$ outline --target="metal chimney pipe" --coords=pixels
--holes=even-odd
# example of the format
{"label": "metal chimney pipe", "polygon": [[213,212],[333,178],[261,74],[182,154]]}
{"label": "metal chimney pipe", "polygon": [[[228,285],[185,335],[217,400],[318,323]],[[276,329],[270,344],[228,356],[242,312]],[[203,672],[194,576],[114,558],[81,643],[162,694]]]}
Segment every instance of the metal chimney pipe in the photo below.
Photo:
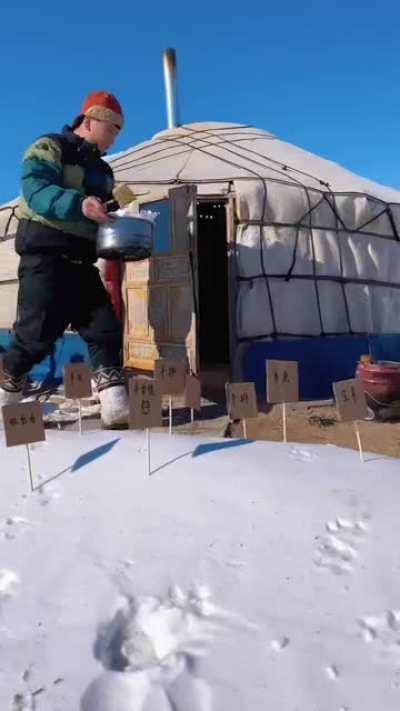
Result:
{"label": "metal chimney pipe", "polygon": [[166,103],[168,127],[169,129],[174,128],[180,125],[177,97],[176,76],[177,76],[176,63],[176,56],[175,49],[171,48],[167,48],[163,52],[164,84],[165,82]]}

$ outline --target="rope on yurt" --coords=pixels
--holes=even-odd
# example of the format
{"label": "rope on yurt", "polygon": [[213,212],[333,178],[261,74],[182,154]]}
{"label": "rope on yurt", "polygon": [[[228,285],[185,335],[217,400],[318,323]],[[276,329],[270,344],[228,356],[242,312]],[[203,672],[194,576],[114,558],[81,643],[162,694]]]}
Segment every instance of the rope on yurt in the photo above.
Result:
{"label": "rope on yurt", "polygon": [[[317,334],[313,333],[284,332],[283,331],[278,333],[281,338],[295,339],[302,338],[314,339],[319,337]],[[250,343],[254,341],[261,341],[271,339],[271,333],[264,333],[245,337],[240,337],[239,342],[242,343]],[[348,332],[338,331],[325,331],[325,337],[331,337],[346,336],[350,335]],[[368,337],[369,333],[365,331],[353,331],[351,335],[355,336]]]}
{"label": "rope on yurt", "polygon": [[[161,154],[174,150],[172,144],[176,144],[184,150],[177,150],[168,157],[174,158],[181,155],[196,149],[192,142],[181,139],[186,138],[190,138],[186,135],[180,139],[176,138],[166,138],[159,142],[170,144],[165,147],[148,153],[141,156],[120,156],[110,160],[110,165],[112,166],[114,173],[131,168],[139,168],[159,162]],[[246,133],[247,136],[236,139],[231,139],[229,143],[236,144],[240,144],[245,140],[265,140],[265,138],[258,135],[253,137]],[[226,142],[225,138],[212,143],[213,146],[223,146]],[[146,148],[150,148],[153,146],[147,146],[137,150],[143,152]],[[130,155],[137,151],[131,150]],[[191,140],[203,140],[194,138]],[[117,164],[118,160],[123,162]],[[251,150],[247,148],[243,150]]]}
{"label": "rope on yurt", "polygon": [[8,206],[0,207],[0,212],[5,212],[3,211],[9,210],[10,211],[10,215],[7,221],[4,233],[4,235],[0,235],[0,242],[7,241],[8,236],[9,238],[8,232],[12,219],[15,218],[18,222],[18,218],[15,212],[17,206],[15,205],[13,206]]}
{"label": "rope on yurt", "polygon": [[[158,147],[167,144],[176,143],[181,146],[187,145],[183,140],[189,136],[197,137],[209,132],[209,129],[190,129],[185,126],[181,127],[189,133],[185,135],[184,133],[175,137],[167,136],[156,138],[145,144],[129,149],[129,155],[122,155],[111,158],[110,162],[119,169],[130,166],[144,158],[155,157],[153,161],[157,161],[161,153],[171,150],[170,146],[163,148]],[[251,126],[238,126],[232,128],[231,141],[240,143],[244,140],[250,139],[255,140],[275,140],[274,136],[264,135],[260,135],[260,131]],[[228,132],[228,127],[215,127],[212,132],[219,131]],[[144,151],[150,151],[142,156],[134,157]],[[248,129],[255,130],[251,133],[243,133]],[[223,136],[219,143],[223,144],[226,140]],[[233,139],[232,136],[236,134],[241,137]],[[122,162],[117,165],[118,161]]]}
{"label": "rope on yurt", "polygon": [[[214,128],[204,129],[193,129],[187,126],[181,127],[188,133],[175,137],[166,137],[158,139],[157,143],[162,144],[164,143],[173,144],[184,147],[186,152],[187,147],[193,150],[203,150],[196,145],[196,141],[202,141],[211,147],[222,145],[233,145],[241,142],[249,138],[249,134],[244,134],[242,138],[234,141],[226,137],[219,141],[220,136],[216,135]],[[277,172],[288,171],[297,173],[302,176],[310,178],[320,185],[328,187],[329,184],[308,172],[282,164],[282,162],[267,156],[262,156],[256,151],[250,148],[240,146],[242,150],[248,154],[247,156],[232,150],[226,149],[227,151],[240,158],[248,161],[265,168],[273,169],[270,164],[277,166]],[[131,167],[141,167],[140,163],[136,163],[141,159],[129,158],[127,161],[116,166],[116,170]],[[213,142],[207,142],[206,139],[201,137],[201,134],[207,134],[217,140]],[[256,133],[256,138],[264,140],[274,140],[273,136],[269,137],[268,135],[262,136]],[[236,165],[229,161],[217,155],[210,156],[231,165]],[[251,158],[251,155],[255,155],[259,159],[267,162],[262,163]],[[157,150],[145,157],[157,155],[161,152]],[[134,149],[138,152],[152,146],[143,146],[145,147]],[[123,160],[123,156],[112,161],[113,167],[118,160]],[[246,170],[246,167],[237,165],[235,167]],[[188,136],[192,137],[192,142],[187,141]],[[246,126],[236,129],[239,134],[240,128],[248,128]],[[169,147],[160,150],[165,151],[169,150]],[[295,181],[304,186],[300,181]],[[173,157],[179,153],[177,153],[170,156]],[[150,162],[156,162],[156,158]],[[224,130],[222,127],[218,130]]]}
{"label": "rope on yurt", "polygon": [[[316,270],[315,247],[312,220],[312,212],[319,203],[313,207],[311,204],[309,189],[293,177],[295,182],[300,183],[304,190],[309,207],[309,209],[301,219],[301,223],[308,214],[309,220],[309,226],[310,240],[312,252],[312,265],[314,281],[314,285],[320,326],[320,336],[326,335],[322,315],[320,295],[318,285],[318,276]],[[291,267],[284,278],[287,280],[291,277],[295,264],[296,259],[300,227],[299,223],[297,223],[295,243]],[[350,314],[345,286],[342,282],[341,286],[344,302],[348,332],[352,333]],[[358,227],[359,232],[386,211],[382,210],[381,212],[374,216]],[[341,246],[338,234],[336,230],[340,261],[341,276],[343,276],[343,263]],[[327,188],[333,195],[328,182],[320,180],[307,173],[303,172],[303,174],[316,180]],[[334,210],[336,221],[340,221],[346,230],[346,226],[341,219],[336,209],[335,200],[334,202]],[[256,153],[250,149],[244,149],[248,152]],[[321,201],[326,195],[325,191],[322,196]],[[282,168],[287,171],[287,165]],[[265,270],[263,268],[264,276],[266,277]]]}
{"label": "rope on yurt", "polygon": [[311,202],[308,190],[305,191],[309,207],[309,229],[310,239],[312,254],[312,260],[313,282],[317,305],[319,322],[320,322],[320,335],[324,337],[324,330],[320,298],[319,288],[317,280],[317,273],[315,253],[314,235],[313,231],[312,218],[312,209]]}
{"label": "rope on yurt", "polygon": [[[329,193],[332,198],[332,204],[327,198],[326,194],[324,196],[334,215],[335,219],[336,235],[339,257],[339,270],[341,279],[344,279],[342,246],[338,231],[338,227],[339,223],[343,225],[344,224],[339,215],[336,205],[335,195],[331,190]],[[345,310],[348,332],[351,336],[353,333],[351,322],[350,311],[345,284],[342,280],[341,285],[341,289]]]}
{"label": "rope on yurt", "polygon": [[[114,167],[114,162],[110,163],[115,176],[121,171],[133,168],[135,169],[145,167],[159,162],[160,159],[158,155],[157,157],[147,160],[143,160],[139,163],[136,161],[132,161],[130,160],[123,164]],[[166,158],[175,158],[181,155],[184,155],[188,153],[191,154],[193,149],[188,144],[188,147],[181,150],[177,150]],[[163,149],[166,151],[171,150],[171,146],[167,147],[169,148]],[[182,148],[182,144],[180,141],[179,144]],[[164,151],[160,151],[160,153]],[[148,156],[144,157],[147,158]]]}
{"label": "rope on yurt", "polygon": [[367,226],[382,216],[386,214],[388,215],[388,206],[385,206],[381,211],[362,224],[357,227],[357,232],[358,232],[362,233],[366,226]]}
{"label": "rope on yurt", "polygon": [[288,227],[292,227],[292,226],[296,228],[296,234],[294,248],[293,248],[291,264],[285,276],[285,281],[289,281],[291,279],[293,270],[294,269],[297,257],[297,252],[299,236],[299,233],[304,221],[309,215],[313,211],[319,207],[323,200],[323,195],[320,199],[311,209],[308,209],[299,219],[296,223],[292,224],[288,224]]}
{"label": "rope on yurt", "polygon": [[[312,266],[314,281],[314,288],[320,326],[320,335],[324,336],[324,327],[321,308],[321,302],[318,285],[315,255],[315,249],[313,228],[311,215],[313,208],[308,188],[298,179],[292,176],[293,180],[304,189],[308,206],[310,245],[311,243],[312,261]],[[273,337],[277,335],[276,324],[273,306],[272,296],[269,281],[264,262],[264,252],[262,243],[263,233],[263,226],[260,224],[260,260],[263,273],[267,285],[270,302],[270,307],[273,324]],[[237,156],[243,160],[248,160],[254,164],[265,168],[265,164],[243,155],[231,149],[225,147],[225,150]],[[263,209],[261,214],[263,220],[266,209],[266,200],[267,196],[266,181],[262,176],[258,174],[258,178],[262,181],[265,191],[263,197]],[[287,169],[287,165],[278,169],[268,166],[269,170],[273,170],[280,173]],[[302,172],[302,174],[328,186],[328,184],[321,181],[307,173]],[[251,153],[256,155],[261,158],[254,150],[245,148],[246,153]],[[263,156],[261,157],[277,165],[277,161]],[[299,232],[297,229],[295,248],[297,254],[297,247]],[[230,144],[229,140],[225,140],[225,146]],[[212,131],[208,131],[209,135],[213,136]]]}
{"label": "rope on yurt", "polygon": [[[326,191],[322,191],[322,199],[326,199],[336,218],[336,226],[335,231],[338,236],[339,223],[344,231],[350,232],[336,209],[335,197],[327,182],[319,179],[306,172],[293,169],[274,160],[263,156],[249,148],[240,148],[247,154],[251,153],[257,156],[257,161],[228,147],[240,142],[227,139],[221,141],[212,129],[206,129],[199,131],[185,127],[186,133],[178,138],[163,138],[160,143],[176,144],[180,147],[184,147],[184,153],[188,150],[196,150],[215,159],[243,170],[257,179],[262,181],[263,189],[263,209],[261,221],[245,221],[260,226],[260,261],[262,269],[262,276],[266,284],[273,328],[273,332],[268,335],[273,337],[277,335],[276,322],[269,280],[271,276],[266,272],[262,247],[262,227],[266,224],[265,215],[267,191],[265,183],[266,179],[262,177],[258,171],[242,165],[238,162],[229,160],[205,149],[204,144],[209,148],[214,148],[224,144],[226,152],[249,162],[276,172],[281,176],[290,170],[293,183],[302,187],[305,192],[307,201],[312,211],[310,196],[309,190],[303,183],[294,176],[293,171],[314,179],[318,184],[327,188],[333,199],[332,203],[328,198]],[[310,230],[310,234],[312,250],[313,276],[321,331],[321,335],[328,335],[324,330],[318,286],[319,277],[316,272],[315,249],[312,220],[310,210],[299,221],[305,220],[305,216],[309,215],[309,224],[304,227]],[[345,287],[346,280],[343,280],[343,264],[341,244],[338,237],[340,272],[342,278],[341,285],[344,301],[348,333],[352,333],[349,308]],[[287,225],[291,227],[297,227],[295,242],[291,266],[286,274],[275,275],[279,278],[298,278],[302,275],[292,275],[296,260],[300,223]],[[379,214],[375,215],[355,230],[349,230],[353,232],[360,231],[386,211],[382,210]],[[139,168],[140,158],[119,164],[117,170],[123,166],[136,163]],[[200,132],[218,140],[211,142],[199,137]],[[281,168],[274,168],[267,164],[273,163]],[[248,281],[252,281],[253,277],[247,278],[240,277]],[[192,137],[192,141],[188,141],[188,134]],[[277,227],[277,223],[267,223]],[[198,146],[199,141],[204,146]],[[170,150],[169,147],[160,150]],[[273,177],[268,181],[275,181]],[[334,277],[329,280],[335,281]],[[310,190],[315,191],[316,187]],[[241,139],[245,141],[245,136]],[[211,178],[206,180],[216,180]]]}
{"label": "rope on yurt", "polygon": [[387,212],[393,231],[394,234],[397,241],[400,241],[400,237],[395,223],[392,211],[391,206],[389,203],[387,206]]}
{"label": "rope on yurt", "polygon": [[[239,164],[235,166],[239,169],[254,173],[257,178],[261,183],[263,192],[261,218],[259,227],[260,233],[259,239],[260,261],[262,271],[266,286],[271,316],[273,331],[270,335],[275,338],[278,335],[270,282],[270,278],[265,268],[263,244],[263,220],[265,216],[267,207],[267,189],[266,180],[259,173]],[[315,249],[312,222],[310,217],[309,231],[311,244],[312,256],[312,264],[314,280],[314,286],[316,298],[321,335],[324,335],[324,331],[319,292],[316,276]],[[249,159],[233,150],[226,147],[230,143],[228,139],[225,142],[225,151],[237,156],[243,160],[248,160],[252,163],[263,167],[267,167],[259,161],[253,159]],[[293,180],[304,190],[308,206],[307,214],[311,213],[313,209],[308,189],[301,181],[293,176]],[[282,168],[272,168],[268,166],[269,169],[282,174]],[[208,131],[209,136],[213,136],[212,131]],[[199,139],[204,143],[205,139]],[[227,159],[219,159],[224,161]]]}
{"label": "rope on yurt", "polygon": [[[317,280],[338,283],[359,285],[364,285],[378,287],[395,289],[400,290],[400,283],[397,283],[383,280],[356,278],[358,277],[344,277],[332,275],[319,275]],[[260,280],[264,278],[262,274],[243,277],[239,275],[238,280],[243,282]],[[297,280],[310,281],[314,280],[314,274],[297,274],[292,277]],[[273,273],[268,276],[274,279],[281,279],[285,276],[281,273]]]}
{"label": "rope on yurt", "polygon": [[[278,335],[270,282],[265,266],[263,244],[263,226],[262,222],[266,213],[267,205],[267,187],[265,179],[257,171],[224,158],[222,158],[207,151],[202,147],[196,146],[196,149],[211,156],[216,159],[232,165],[253,175],[257,180],[261,182],[262,192],[262,207],[261,212],[262,218],[259,225],[259,239],[260,261],[262,271],[265,282],[272,324],[272,329],[271,337]],[[225,141],[225,151],[246,160],[246,158],[240,154],[226,147],[229,141]],[[196,142],[200,140],[209,147],[214,147],[215,144],[207,141],[204,139],[197,139]],[[275,172],[282,173],[276,168],[268,168]],[[256,163],[251,158],[249,162]],[[209,130],[209,135],[214,135]],[[307,189],[302,185],[305,190]],[[301,182],[296,180],[296,182]]]}

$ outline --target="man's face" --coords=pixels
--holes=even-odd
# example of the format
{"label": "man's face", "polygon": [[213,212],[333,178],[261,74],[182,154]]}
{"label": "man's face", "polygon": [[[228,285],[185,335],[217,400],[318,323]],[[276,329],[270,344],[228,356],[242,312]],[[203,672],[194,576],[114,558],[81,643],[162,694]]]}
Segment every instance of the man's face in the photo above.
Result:
{"label": "man's face", "polygon": [[119,132],[119,128],[110,122],[91,118],[86,120],[87,122],[86,127],[89,134],[87,140],[96,144],[100,152],[103,153],[112,145]]}

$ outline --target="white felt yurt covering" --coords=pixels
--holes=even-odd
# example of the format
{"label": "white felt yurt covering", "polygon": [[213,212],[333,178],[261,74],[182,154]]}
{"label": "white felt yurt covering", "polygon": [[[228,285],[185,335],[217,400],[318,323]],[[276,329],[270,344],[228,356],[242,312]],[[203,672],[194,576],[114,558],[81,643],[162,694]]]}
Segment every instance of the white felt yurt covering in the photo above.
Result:
{"label": "white felt yurt covering", "polygon": [[14,238],[18,222],[15,215],[18,200],[15,200],[0,207],[0,328],[8,329],[12,327],[16,317],[17,305],[18,281],[17,277],[18,259],[14,249]]}
{"label": "white felt yurt covering", "polygon": [[[237,124],[197,123],[161,132],[149,141],[109,158],[117,182],[128,183],[137,195],[144,196],[162,187],[190,183],[196,184],[199,194],[212,197],[235,196],[238,222],[236,231],[237,255],[237,336],[240,341],[275,336],[311,336],[356,333],[399,333],[400,326],[400,192],[364,179],[333,163],[278,139],[263,130]],[[0,210],[0,241],[0,265],[0,300],[9,299],[6,281],[16,276],[16,259],[9,258],[11,243],[7,238],[15,229],[15,220],[10,220],[14,204]],[[0,328],[13,321],[16,307],[13,303],[8,316],[3,306],[0,310]]]}

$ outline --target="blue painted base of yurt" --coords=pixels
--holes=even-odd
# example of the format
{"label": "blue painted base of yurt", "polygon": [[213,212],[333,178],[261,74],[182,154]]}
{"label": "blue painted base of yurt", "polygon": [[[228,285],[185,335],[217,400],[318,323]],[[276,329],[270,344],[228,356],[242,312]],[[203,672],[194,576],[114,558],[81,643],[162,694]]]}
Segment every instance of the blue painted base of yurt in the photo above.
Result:
{"label": "blue painted base of yurt", "polygon": [[[66,334],[56,342],[54,352],[39,363],[33,368],[29,375],[30,381],[38,381],[42,383],[46,386],[53,387],[62,382],[62,370],[64,365],[71,362],[89,362],[87,347],[84,341],[76,334],[70,334]],[[12,338],[11,331],[0,330],[0,354],[5,351]]]}
{"label": "blue painted base of yurt", "polygon": [[[244,381],[255,382],[257,391],[264,398],[266,388],[265,361],[269,359],[296,360],[299,364],[299,378],[300,396],[301,400],[327,399],[332,397],[332,382],[353,377],[360,355],[370,353],[374,361],[393,361],[400,362],[400,334],[389,335],[324,337],[325,338],[267,341],[250,344],[245,351],[242,363]],[[57,386],[62,381],[62,371],[64,364],[72,362],[89,361],[86,343],[76,334],[66,334],[58,340],[53,353],[33,368],[29,376],[32,381],[38,381],[49,387]],[[0,329],[0,355],[9,345],[12,335],[10,331]]]}
{"label": "blue painted base of yurt", "polygon": [[257,392],[265,399],[266,387],[266,373],[265,360],[272,359],[297,361],[299,365],[299,378],[300,400],[328,399],[332,397],[332,382],[354,377],[360,355],[370,353],[374,361],[388,360],[400,362],[400,335],[346,336],[260,342],[249,345],[243,356],[243,381],[255,382]]}

